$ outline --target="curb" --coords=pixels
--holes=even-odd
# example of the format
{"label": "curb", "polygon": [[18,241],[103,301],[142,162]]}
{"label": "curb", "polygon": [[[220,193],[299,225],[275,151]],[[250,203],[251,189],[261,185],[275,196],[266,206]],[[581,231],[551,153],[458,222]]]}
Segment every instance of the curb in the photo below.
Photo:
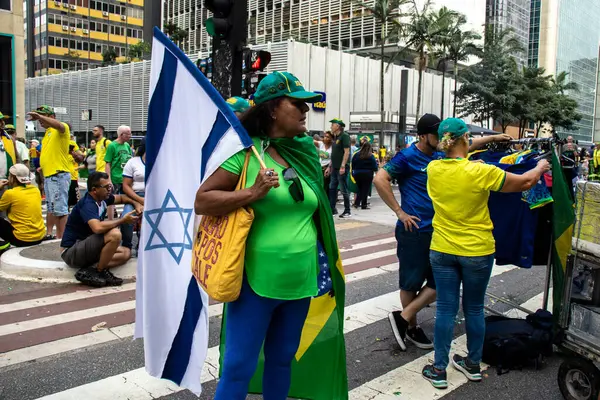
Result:
{"label": "curb", "polygon": [[[63,262],[33,259],[21,256],[21,252],[31,247],[22,247],[9,249],[0,258],[0,277],[13,280],[48,283],[78,283],[74,278],[74,274],[77,269],[69,267]],[[137,258],[132,258],[127,263],[122,266],[110,269],[119,277],[125,279],[135,279],[137,267]],[[59,240],[54,240],[43,243],[59,242]]]}

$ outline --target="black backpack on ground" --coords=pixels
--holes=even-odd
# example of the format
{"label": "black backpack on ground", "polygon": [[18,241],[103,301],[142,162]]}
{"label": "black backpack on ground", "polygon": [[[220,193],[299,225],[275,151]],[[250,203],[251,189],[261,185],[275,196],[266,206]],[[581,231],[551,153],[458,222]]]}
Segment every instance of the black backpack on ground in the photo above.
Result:
{"label": "black backpack on ground", "polygon": [[520,369],[532,365],[537,369],[543,357],[552,355],[553,349],[553,322],[551,313],[544,310],[539,310],[535,313],[530,315],[525,319],[518,319],[501,316],[486,316],[486,330],[483,349],[483,361],[492,366],[496,367],[498,376],[513,369]]}

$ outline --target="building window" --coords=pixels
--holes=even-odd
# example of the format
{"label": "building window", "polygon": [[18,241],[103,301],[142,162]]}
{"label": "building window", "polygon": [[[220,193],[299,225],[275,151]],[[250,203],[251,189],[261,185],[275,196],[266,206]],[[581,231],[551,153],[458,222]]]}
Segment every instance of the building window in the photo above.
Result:
{"label": "building window", "polygon": [[55,68],[55,60],[53,59],[49,59],[49,68]]}
{"label": "building window", "polygon": [[55,44],[55,38],[51,36],[49,37],[48,38],[48,42],[50,46],[54,46]]}
{"label": "building window", "polygon": [[4,10],[11,11],[11,0],[0,0],[0,9]]}

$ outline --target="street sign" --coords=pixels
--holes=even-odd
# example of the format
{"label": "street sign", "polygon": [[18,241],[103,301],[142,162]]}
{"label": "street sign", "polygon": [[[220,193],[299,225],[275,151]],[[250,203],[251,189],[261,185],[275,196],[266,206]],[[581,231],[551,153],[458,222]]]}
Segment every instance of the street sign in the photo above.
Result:
{"label": "street sign", "polygon": [[67,108],[63,107],[54,107],[54,112],[57,114],[67,114]]}
{"label": "street sign", "polygon": [[92,110],[90,109],[88,110],[82,110],[81,113],[81,120],[84,121],[90,121],[92,118]]}

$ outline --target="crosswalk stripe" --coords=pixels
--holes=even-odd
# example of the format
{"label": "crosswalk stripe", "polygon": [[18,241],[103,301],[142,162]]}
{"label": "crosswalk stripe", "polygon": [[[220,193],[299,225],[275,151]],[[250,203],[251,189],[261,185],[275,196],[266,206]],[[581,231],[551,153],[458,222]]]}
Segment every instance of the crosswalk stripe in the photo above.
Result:
{"label": "crosswalk stripe", "polygon": [[[43,397],[37,400],[59,400],[87,398],[92,392],[95,400],[110,400],[126,393],[137,400],[148,400],[165,395],[179,392],[183,389],[174,385],[170,382],[149,377],[143,367],[128,372],[92,382]],[[399,302],[399,291],[394,291],[345,307],[345,313],[344,334],[354,331],[387,318],[388,313],[397,309],[401,309]],[[203,367],[201,378],[202,383],[210,382],[218,377],[219,353],[218,345],[208,349],[206,361]],[[496,276],[518,268],[513,266],[494,267],[492,276]],[[135,391],[135,397],[128,392],[131,384],[135,387],[144,387],[144,393]],[[111,387],[110,392],[102,389],[106,387]],[[373,395],[378,394],[375,390],[371,390]],[[389,397],[379,397],[380,400],[386,399]],[[362,397],[359,399],[368,399],[368,397]]]}
{"label": "crosswalk stripe", "polygon": [[99,296],[135,289],[135,283],[129,283],[118,287],[107,287],[98,289],[82,290],[72,293],[46,297],[31,300],[27,300],[19,302],[0,305],[0,314],[8,312],[23,310],[35,307],[40,307],[60,303],[82,299],[86,299]]}
{"label": "crosswalk stripe", "polygon": [[[432,351],[412,361],[354,389],[349,394],[350,400],[376,400],[397,399],[426,400],[442,397],[468,382],[467,378],[449,365],[447,372],[448,388],[444,390],[436,389],[422,378],[421,373],[424,366],[431,363],[434,355]],[[464,355],[468,354],[466,344],[466,334],[458,337],[453,340],[450,352],[451,355],[457,353]],[[521,307],[534,311],[542,305],[543,293],[539,293],[522,304]],[[516,309],[506,311],[505,315],[515,318],[523,318],[526,314]],[[482,363],[482,371],[489,367]],[[550,295],[548,309],[552,308]],[[402,393],[399,398],[395,393]]]}

